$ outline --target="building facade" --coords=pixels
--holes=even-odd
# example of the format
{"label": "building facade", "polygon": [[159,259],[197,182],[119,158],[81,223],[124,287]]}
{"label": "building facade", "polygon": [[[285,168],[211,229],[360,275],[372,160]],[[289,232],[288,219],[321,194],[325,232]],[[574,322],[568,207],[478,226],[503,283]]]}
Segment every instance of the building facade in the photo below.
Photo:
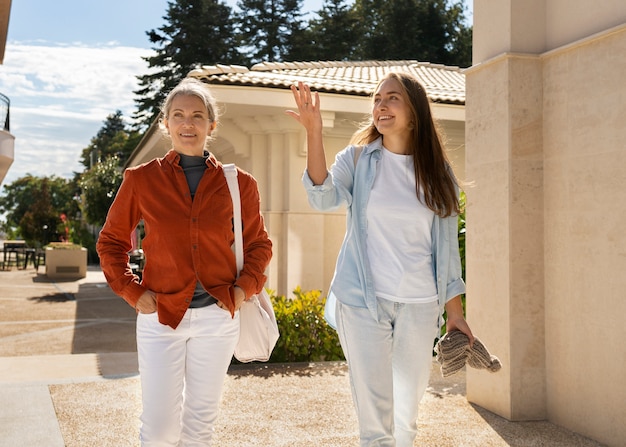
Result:
{"label": "building facade", "polygon": [[466,176],[475,185],[467,190],[467,313],[472,329],[503,360],[503,369],[495,375],[469,369],[467,376],[467,396],[469,400],[510,420],[547,420],[612,447],[626,446],[626,359],[624,315],[626,303],[622,295],[626,287],[626,233],[623,227],[626,216],[626,176],[622,170],[626,163],[626,3],[619,0],[474,0],[474,64],[466,73]]}
{"label": "building facade", "polygon": [[[323,135],[329,166],[337,153],[347,145],[351,136],[371,110],[371,94],[380,76],[389,71],[408,71],[414,73],[422,82],[432,101],[433,112],[446,136],[446,145],[457,174],[462,178],[464,170],[464,113],[465,87],[463,73],[457,68],[410,61],[371,61],[367,62],[331,62],[261,63],[249,69],[235,66],[207,66],[188,74],[210,84],[221,110],[215,141],[211,142],[211,149],[220,161],[237,165],[253,174],[259,183],[262,209],[274,248],[274,255],[268,270],[268,288],[288,297],[298,285],[304,290],[320,289],[325,294],[332,278],[336,258],[345,230],[345,209],[328,214],[310,209],[301,179],[306,163],[306,136],[303,127],[286,114],[286,110],[296,108],[290,86],[299,81],[305,81],[320,94],[324,128]],[[127,165],[134,166],[164,154],[169,148],[169,142],[154,123],[132,155]]]}
{"label": "building facade", "polygon": [[[10,132],[10,100],[7,96],[0,93],[0,186],[15,158],[14,149],[14,144],[15,138]],[[0,66],[4,60],[8,28],[10,16],[11,0],[0,0]]]}

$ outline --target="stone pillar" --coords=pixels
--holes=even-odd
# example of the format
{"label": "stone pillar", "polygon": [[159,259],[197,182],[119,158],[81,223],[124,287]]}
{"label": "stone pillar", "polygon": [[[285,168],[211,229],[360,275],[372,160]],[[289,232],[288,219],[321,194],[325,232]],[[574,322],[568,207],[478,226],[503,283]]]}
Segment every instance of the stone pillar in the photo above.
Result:
{"label": "stone pillar", "polygon": [[[477,0],[474,7],[476,40],[479,46],[473,51],[489,60],[474,61],[474,65],[466,74],[466,178],[474,184],[467,187],[467,310],[468,320],[474,332],[503,363],[502,371],[494,374],[469,368],[467,374],[467,396],[469,400],[510,420],[546,419],[546,394],[543,239],[542,63],[538,56],[520,52],[526,49],[517,32],[522,22],[532,23],[533,14],[543,18],[543,1],[499,0],[497,8],[486,8],[494,2]],[[529,43],[529,50],[539,51],[535,37]],[[514,14],[523,3],[525,8],[522,16]],[[481,35],[478,27],[481,22],[487,31]],[[487,15],[492,27],[480,20]]]}

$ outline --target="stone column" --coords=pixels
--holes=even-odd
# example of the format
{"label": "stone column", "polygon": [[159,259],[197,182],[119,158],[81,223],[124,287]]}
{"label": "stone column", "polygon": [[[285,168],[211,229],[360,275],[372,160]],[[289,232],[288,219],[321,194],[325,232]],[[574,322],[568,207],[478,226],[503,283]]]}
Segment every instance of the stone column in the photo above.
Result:
{"label": "stone column", "polygon": [[[495,374],[469,368],[467,374],[467,396],[469,400],[510,420],[546,419],[546,393],[543,240],[542,62],[536,52],[542,50],[535,35],[526,43],[520,30],[525,24],[528,32],[540,33],[542,29],[535,29],[543,16],[543,1],[514,0],[500,1],[476,0],[474,8],[475,25],[474,57],[481,57],[466,74],[466,178],[472,184],[467,187],[467,310],[468,320],[474,332],[503,363],[503,369]],[[517,14],[523,5],[524,14]]]}

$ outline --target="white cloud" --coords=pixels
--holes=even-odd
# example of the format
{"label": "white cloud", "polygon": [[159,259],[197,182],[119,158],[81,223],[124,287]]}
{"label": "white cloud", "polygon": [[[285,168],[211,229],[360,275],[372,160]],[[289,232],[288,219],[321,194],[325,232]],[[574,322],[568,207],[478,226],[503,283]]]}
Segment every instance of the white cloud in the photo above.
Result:
{"label": "white cloud", "polygon": [[0,92],[8,96],[11,102],[11,132],[15,137],[15,160],[2,184],[7,184],[28,173],[35,175],[54,175],[70,178],[74,172],[84,170],[78,161],[82,150],[98,132],[107,116],[120,109],[127,119],[136,110],[134,90],[138,88],[137,76],[148,73],[147,63],[141,58],[151,55],[151,50],[113,45],[93,47],[82,46],[34,45],[9,42],[6,47],[4,64],[0,66]]}

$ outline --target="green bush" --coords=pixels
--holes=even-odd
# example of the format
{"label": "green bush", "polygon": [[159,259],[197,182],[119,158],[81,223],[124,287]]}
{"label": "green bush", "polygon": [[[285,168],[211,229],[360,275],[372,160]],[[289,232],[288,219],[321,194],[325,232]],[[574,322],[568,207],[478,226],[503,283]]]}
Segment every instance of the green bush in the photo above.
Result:
{"label": "green bush", "polygon": [[319,290],[304,292],[298,287],[293,291],[294,297],[276,296],[270,293],[280,333],[278,341],[269,362],[297,362],[330,361],[344,360],[337,333],[334,329],[327,324],[323,316],[325,301]]}

